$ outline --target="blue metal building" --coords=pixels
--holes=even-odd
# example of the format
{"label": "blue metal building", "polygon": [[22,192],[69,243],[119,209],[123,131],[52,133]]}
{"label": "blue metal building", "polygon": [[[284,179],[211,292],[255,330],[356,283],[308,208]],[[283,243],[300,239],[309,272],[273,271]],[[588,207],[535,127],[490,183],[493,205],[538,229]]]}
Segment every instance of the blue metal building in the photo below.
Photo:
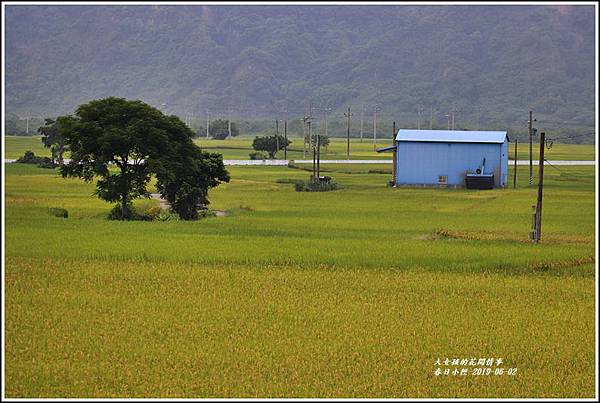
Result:
{"label": "blue metal building", "polygon": [[490,184],[493,176],[493,187],[506,187],[508,179],[508,143],[509,139],[506,131],[409,130],[400,128],[395,140],[395,147],[386,149],[396,153],[395,185],[466,186],[467,174],[471,178],[480,174],[489,178]]}

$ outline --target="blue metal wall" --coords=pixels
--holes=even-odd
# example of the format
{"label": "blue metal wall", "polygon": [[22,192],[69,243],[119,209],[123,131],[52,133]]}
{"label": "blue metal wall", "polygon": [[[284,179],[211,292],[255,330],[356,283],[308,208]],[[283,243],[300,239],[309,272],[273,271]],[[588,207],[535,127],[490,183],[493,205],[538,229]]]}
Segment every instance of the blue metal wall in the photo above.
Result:
{"label": "blue metal wall", "polygon": [[400,185],[438,185],[438,176],[444,175],[448,176],[448,185],[465,186],[465,177],[467,170],[475,170],[481,163],[483,158],[486,158],[485,173],[494,173],[495,187],[505,187],[508,179],[508,139],[503,143],[425,142],[397,141],[397,160],[396,183]]}

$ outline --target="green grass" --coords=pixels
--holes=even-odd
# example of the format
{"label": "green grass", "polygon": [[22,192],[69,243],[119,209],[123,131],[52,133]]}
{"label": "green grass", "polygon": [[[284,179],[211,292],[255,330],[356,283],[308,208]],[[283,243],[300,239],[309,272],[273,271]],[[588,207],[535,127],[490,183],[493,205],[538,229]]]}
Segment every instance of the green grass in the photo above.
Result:
{"label": "green grass", "polygon": [[[197,144],[208,151],[221,153],[225,159],[249,159],[249,154],[254,151],[252,147],[252,138],[242,137],[225,140],[216,140],[201,138],[194,140]],[[28,150],[32,150],[36,155],[45,156],[50,156],[50,150],[43,147],[39,136],[6,136],[6,158],[15,159],[21,156]],[[551,149],[546,151],[546,158],[550,160],[595,160],[595,145],[563,144],[554,144]],[[362,141],[352,138],[351,143],[351,159],[374,159],[391,160],[391,153],[375,153],[372,139],[366,139]],[[346,159],[346,150],[347,144],[345,139],[333,138],[330,146],[321,150],[321,159]],[[303,140],[299,138],[290,138],[292,142],[288,152],[288,159],[312,159],[312,152],[303,153]],[[526,161],[529,157],[528,144],[520,143],[518,147],[518,158]],[[378,141],[377,146],[379,148],[391,145],[390,139],[383,139]],[[533,150],[534,159],[538,160],[539,144],[534,143]],[[509,159],[514,157],[514,144],[509,144]],[[276,155],[279,159],[284,157],[283,150]]]}
{"label": "green grass", "polygon": [[[93,184],[57,177],[54,171],[10,163],[6,168],[6,393],[8,397],[449,397],[594,397],[594,167],[563,167],[546,169],[543,244],[533,245],[527,241],[536,189],[526,187],[526,167],[521,168],[519,190],[387,189],[389,174],[373,173],[389,165],[326,165],[322,166],[344,189],[325,193],[298,193],[281,179],[305,179],[309,172],[282,167],[229,167],[233,181],[211,191],[211,208],[230,211],[231,215],[194,222],[111,222],[104,219],[111,206],[93,197]],[[435,358],[502,357],[508,367],[519,368],[515,377],[437,377],[433,375]],[[53,206],[69,210],[69,219],[55,217],[47,210]]]}
{"label": "green grass", "polygon": [[50,150],[43,147],[40,136],[4,136],[5,146],[5,158],[10,159],[16,159],[24,155],[26,151],[31,150],[38,156],[46,156],[50,157]]}

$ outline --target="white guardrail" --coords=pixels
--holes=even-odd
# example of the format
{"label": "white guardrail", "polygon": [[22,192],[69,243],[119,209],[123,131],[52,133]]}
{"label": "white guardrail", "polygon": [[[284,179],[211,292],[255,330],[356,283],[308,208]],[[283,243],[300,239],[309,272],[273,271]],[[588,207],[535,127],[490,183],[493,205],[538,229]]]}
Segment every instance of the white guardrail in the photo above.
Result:
{"label": "white guardrail", "polygon": [[289,162],[288,160],[271,160],[273,159],[265,160],[227,160],[223,160],[224,165],[229,166],[287,166]]}

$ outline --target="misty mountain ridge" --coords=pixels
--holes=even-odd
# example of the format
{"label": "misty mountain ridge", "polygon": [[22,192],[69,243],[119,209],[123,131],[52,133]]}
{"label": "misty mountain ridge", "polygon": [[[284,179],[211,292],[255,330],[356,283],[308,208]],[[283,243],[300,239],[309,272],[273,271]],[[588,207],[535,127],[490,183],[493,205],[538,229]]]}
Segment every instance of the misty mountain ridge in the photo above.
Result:
{"label": "misty mountain ridge", "polygon": [[532,108],[539,122],[558,130],[592,131],[595,123],[594,94],[595,77],[594,66],[594,6],[149,6],[6,6],[6,112],[53,115],[71,113],[77,105],[92,99],[113,96],[140,99],[169,113],[221,116],[249,119],[297,118],[306,114],[310,103],[314,115],[322,115],[328,106],[332,120],[342,120],[345,108],[351,106],[355,120],[361,114],[371,117],[376,106],[382,119],[395,119],[399,125],[415,125],[420,108],[422,125],[429,121],[432,107],[436,126],[445,125],[448,112],[455,108],[457,122],[469,126],[526,128],[527,111]]}

